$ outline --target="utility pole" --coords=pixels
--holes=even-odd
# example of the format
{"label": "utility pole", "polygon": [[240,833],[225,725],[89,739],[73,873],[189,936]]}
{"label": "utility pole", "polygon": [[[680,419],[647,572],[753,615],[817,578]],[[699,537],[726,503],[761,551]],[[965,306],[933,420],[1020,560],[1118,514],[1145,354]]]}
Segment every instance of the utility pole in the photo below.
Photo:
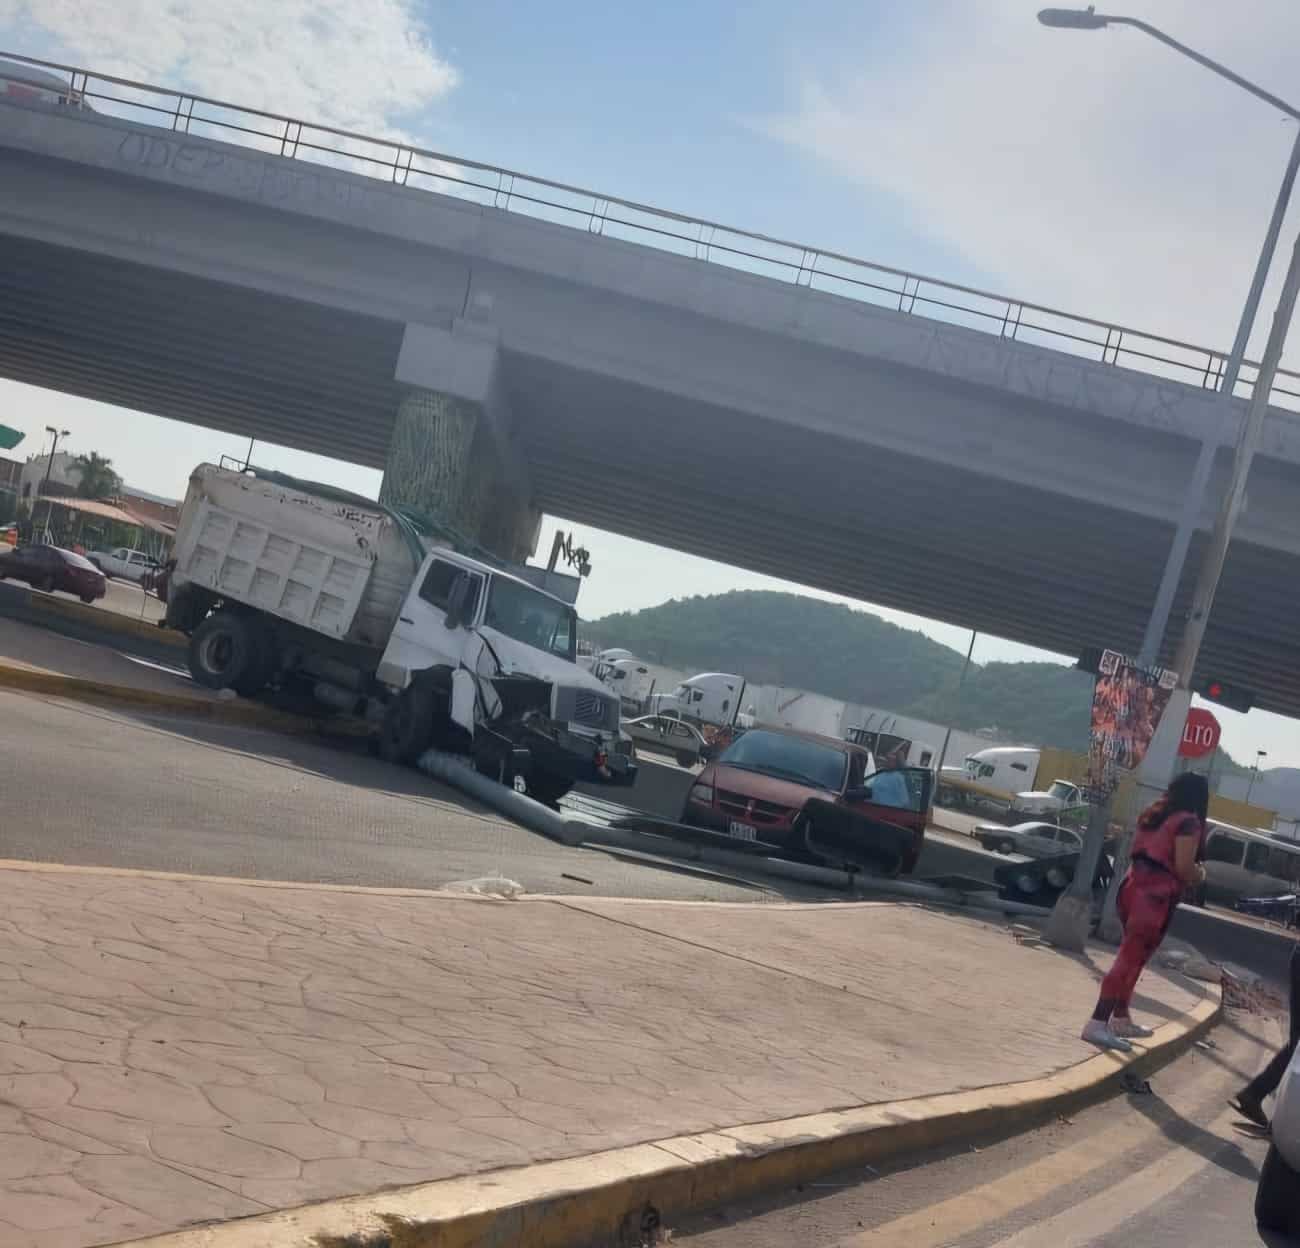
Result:
{"label": "utility pole", "polygon": [[1259,774],[1261,760],[1267,756],[1267,752],[1262,750],[1256,750],[1256,757],[1248,787],[1246,799],[1246,805],[1250,804],[1254,786]]}
{"label": "utility pole", "polygon": [[50,522],[52,514],[53,502],[48,496],[48,488],[54,459],[60,437],[66,438],[71,434],[65,429],[61,431],[52,426],[46,426],[46,431],[52,434],[52,444],[46,469],[39,493],[47,494],[47,512],[45,526],[45,542],[49,545],[50,535]]}
{"label": "utility pole", "polygon": [[937,792],[939,782],[942,778],[942,772],[952,732],[952,723],[960,708],[963,687],[971,664],[974,646],[978,635],[976,630],[972,630],[971,638],[963,665],[953,703],[948,715],[949,722],[946,728],[944,739],[935,774],[935,788]]}

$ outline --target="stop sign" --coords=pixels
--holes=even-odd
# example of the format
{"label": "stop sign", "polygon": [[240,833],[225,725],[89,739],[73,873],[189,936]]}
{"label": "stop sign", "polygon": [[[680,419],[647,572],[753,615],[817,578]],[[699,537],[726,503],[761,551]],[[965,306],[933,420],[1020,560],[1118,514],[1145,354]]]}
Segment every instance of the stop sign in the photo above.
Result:
{"label": "stop sign", "polygon": [[1188,713],[1178,752],[1180,756],[1191,758],[1203,757],[1216,749],[1219,745],[1221,729],[1216,717],[1209,711],[1202,708],[1191,708]]}

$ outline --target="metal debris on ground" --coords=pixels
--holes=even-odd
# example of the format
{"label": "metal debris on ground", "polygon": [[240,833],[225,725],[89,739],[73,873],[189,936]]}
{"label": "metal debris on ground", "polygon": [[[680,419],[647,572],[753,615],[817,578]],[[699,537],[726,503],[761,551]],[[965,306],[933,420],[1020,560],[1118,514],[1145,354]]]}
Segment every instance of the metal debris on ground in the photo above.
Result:
{"label": "metal debris on ground", "polygon": [[588,885],[594,885],[594,881],[586,878],[565,872],[561,874],[560,878]]}
{"label": "metal debris on ground", "polygon": [[1025,947],[1046,947],[1047,943],[1039,929],[1026,924],[1018,923],[1010,923],[1009,930],[1018,945]]}
{"label": "metal debris on ground", "polygon": [[523,894],[525,890],[522,884],[500,875],[450,882],[442,886],[442,891],[480,896],[513,899]]}
{"label": "metal debris on ground", "polygon": [[1285,1004],[1281,995],[1258,974],[1230,964],[1225,964],[1221,969],[1221,978],[1224,1006],[1257,1015],[1282,1015],[1285,1011]]}

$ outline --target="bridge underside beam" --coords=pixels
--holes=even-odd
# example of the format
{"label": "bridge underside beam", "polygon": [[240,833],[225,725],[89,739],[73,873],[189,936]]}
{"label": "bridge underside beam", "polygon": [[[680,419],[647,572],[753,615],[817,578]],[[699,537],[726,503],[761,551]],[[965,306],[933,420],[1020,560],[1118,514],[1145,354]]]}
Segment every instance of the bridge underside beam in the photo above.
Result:
{"label": "bridge underside beam", "polygon": [[[407,324],[0,234],[0,376],[375,467],[394,466],[402,438],[460,441],[439,484],[419,468],[400,484],[390,470],[387,494],[443,515],[498,552],[516,555],[535,537],[538,510],[796,582],[1068,653],[1087,645],[1137,646],[1173,526],[1140,494],[1125,509],[1060,491],[1052,477],[1020,485],[990,474],[982,462],[938,462],[925,439],[887,447],[676,395],[668,374],[662,390],[497,344],[482,326],[427,326],[417,351]],[[1273,499],[1295,489],[1284,465],[1262,458],[1251,477],[1253,528],[1269,545],[1234,542],[1203,652],[1201,670],[1258,691],[1264,708],[1300,715],[1300,638],[1293,632],[1300,552],[1271,545],[1292,538]],[[1101,473],[1142,434],[1114,428],[1094,461],[1057,464],[1061,474]],[[875,414],[894,431],[909,428],[908,389],[900,385],[901,405]],[[491,362],[478,389],[466,361]],[[1175,605],[1175,621],[1188,602],[1185,584]],[[193,465],[177,464],[178,482]],[[1260,512],[1278,520],[1261,528]]]}

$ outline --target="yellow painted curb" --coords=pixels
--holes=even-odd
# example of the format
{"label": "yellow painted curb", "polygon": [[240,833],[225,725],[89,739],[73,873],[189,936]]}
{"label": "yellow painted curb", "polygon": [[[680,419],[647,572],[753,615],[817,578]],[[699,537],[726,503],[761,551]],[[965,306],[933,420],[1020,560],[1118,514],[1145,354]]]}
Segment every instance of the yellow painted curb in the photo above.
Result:
{"label": "yellow painted curb", "polygon": [[40,694],[100,705],[134,707],[299,735],[327,734],[353,736],[365,736],[369,729],[359,723],[301,716],[252,703],[195,697],[100,682],[35,668],[13,666],[0,661],[0,688],[29,693]]}
{"label": "yellow painted curb", "polygon": [[106,609],[44,595],[33,594],[25,606],[32,611],[62,618],[95,629],[137,637],[152,643],[183,650],[188,647],[188,638],[182,633],[162,628],[152,622],[128,616]]}
{"label": "yellow painted curb", "polygon": [[633,1243],[690,1212],[804,1182],[828,1172],[973,1138],[988,1132],[1021,1130],[1107,1095],[1129,1068],[1146,1074],[1174,1058],[1212,1028],[1223,1011],[1218,988],[1187,1015],[1158,1029],[1146,1048],[1126,1057],[1103,1053],[1047,1077],[1019,1083],[868,1106],[669,1139],[565,1160],[435,1182],[366,1196],[350,1197],[132,1242],[135,1248],[491,1248],[516,1244],[537,1248],[562,1248],[592,1242]]}

